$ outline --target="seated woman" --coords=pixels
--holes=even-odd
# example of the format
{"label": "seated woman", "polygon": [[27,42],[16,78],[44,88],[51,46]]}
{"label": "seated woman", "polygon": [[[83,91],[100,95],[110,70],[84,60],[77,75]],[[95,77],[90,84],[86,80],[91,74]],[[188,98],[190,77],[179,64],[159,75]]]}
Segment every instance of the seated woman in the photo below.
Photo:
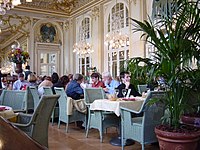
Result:
{"label": "seated woman", "polygon": [[58,80],[58,82],[53,84],[52,88],[53,94],[56,94],[54,88],[55,87],[63,87],[64,91],[65,90],[67,83],[68,85],[69,80],[68,76],[64,75]]}
{"label": "seated woman", "polygon": [[66,91],[67,96],[71,97],[72,99],[76,100],[84,98],[84,92],[80,85],[82,83],[83,79],[83,75],[76,73],[78,74],[74,74],[73,79],[68,85]]}
{"label": "seated woman", "polygon": [[38,87],[38,93],[41,97],[44,93],[44,91],[43,87],[52,87],[53,85],[53,83],[51,81],[51,77],[50,76],[46,76],[44,80],[44,81],[41,82]]}
{"label": "seated woman", "polygon": [[99,80],[100,77],[98,73],[92,73],[91,75],[92,83],[92,87],[100,87],[105,88],[106,87],[103,82]]}
{"label": "seated woman", "polygon": [[[120,78],[122,83],[116,88],[120,90],[119,91],[118,97],[121,98],[121,97],[125,97],[127,93],[128,89],[131,89],[130,95],[133,95],[134,97],[137,96],[141,96],[141,94],[139,94],[139,92],[135,89],[134,85],[130,83],[130,81],[131,77],[129,72],[121,72],[120,74]],[[124,95],[123,96],[122,90],[125,89],[126,89],[126,94]]]}

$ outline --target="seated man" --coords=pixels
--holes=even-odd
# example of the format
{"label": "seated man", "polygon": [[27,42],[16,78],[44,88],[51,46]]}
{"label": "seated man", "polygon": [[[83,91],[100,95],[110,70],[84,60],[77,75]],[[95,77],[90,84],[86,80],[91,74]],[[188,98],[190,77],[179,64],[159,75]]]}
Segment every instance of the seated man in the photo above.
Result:
{"label": "seated man", "polygon": [[[137,90],[135,89],[134,85],[130,83],[130,81],[131,77],[129,72],[121,72],[120,74],[120,78],[122,82],[117,88],[118,90],[119,88],[119,92],[118,97],[125,97],[126,95],[123,95],[122,90],[125,89],[128,91],[128,89],[131,89],[130,95],[137,96],[141,96]],[[127,94],[127,92],[125,93]]]}
{"label": "seated man", "polygon": [[13,90],[26,90],[26,87],[30,85],[31,84],[27,81],[26,81],[23,73],[19,73],[18,78],[18,80],[14,82],[13,86]]}
{"label": "seated man", "polygon": [[84,98],[84,92],[80,85],[82,83],[83,79],[83,75],[77,73],[77,75],[76,73],[73,77],[73,80],[71,81],[67,87],[66,93],[67,95],[68,96],[75,100],[81,99]]}
{"label": "seated man", "polygon": [[102,74],[102,78],[104,79],[102,79],[106,87],[105,89],[104,87],[104,91],[109,94],[114,94],[115,92],[115,88],[117,88],[118,87],[120,83],[112,78],[110,73],[108,72],[103,72]]}

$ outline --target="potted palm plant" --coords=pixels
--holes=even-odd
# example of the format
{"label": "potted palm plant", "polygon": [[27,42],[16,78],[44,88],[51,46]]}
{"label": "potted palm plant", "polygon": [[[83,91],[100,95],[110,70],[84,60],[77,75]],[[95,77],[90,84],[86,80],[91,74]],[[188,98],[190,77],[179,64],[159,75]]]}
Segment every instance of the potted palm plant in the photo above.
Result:
{"label": "potted palm plant", "polygon": [[[142,31],[142,37],[148,42],[152,44],[155,48],[154,55],[154,59],[151,60],[153,64],[149,73],[153,76],[160,76],[164,77],[167,87],[165,88],[167,91],[166,93],[167,97],[164,102],[166,105],[167,114],[166,124],[161,125],[156,127],[155,129],[159,142],[160,148],[164,150],[173,149],[186,149],[195,150],[197,146],[200,135],[199,129],[192,127],[186,126],[181,124],[180,119],[185,110],[189,109],[188,100],[188,94],[192,91],[197,91],[197,95],[200,94],[197,88],[197,83],[199,83],[200,77],[198,76],[200,68],[199,64],[200,62],[200,16],[199,1],[187,0],[175,0],[170,2],[170,4],[165,6],[169,7],[165,17],[160,17],[156,23],[153,21],[146,21],[142,22],[134,19],[131,19],[133,26],[133,31],[135,32]],[[191,67],[191,62],[193,62],[197,67]]]}

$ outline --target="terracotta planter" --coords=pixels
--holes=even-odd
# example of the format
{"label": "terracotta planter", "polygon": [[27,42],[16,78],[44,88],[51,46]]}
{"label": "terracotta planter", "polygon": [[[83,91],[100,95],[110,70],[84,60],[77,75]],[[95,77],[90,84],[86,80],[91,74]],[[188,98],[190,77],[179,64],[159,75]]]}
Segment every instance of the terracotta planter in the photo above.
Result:
{"label": "terracotta planter", "polygon": [[18,74],[23,72],[22,65],[22,63],[16,63],[15,72],[18,73]]}
{"label": "terracotta planter", "polygon": [[199,132],[187,133],[168,132],[166,131],[160,130],[157,128],[155,128],[155,132],[158,139],[159,143],[160,150],[197,150],[198,148],[198,142],[200,138],[200,130]]}
{"label": "terracotta planter", "polygon": [[184,124],[190,125],[196,127],[200,128],[200,117],[190,116],[183,115],[182,117],[181,115],[181,122]]}

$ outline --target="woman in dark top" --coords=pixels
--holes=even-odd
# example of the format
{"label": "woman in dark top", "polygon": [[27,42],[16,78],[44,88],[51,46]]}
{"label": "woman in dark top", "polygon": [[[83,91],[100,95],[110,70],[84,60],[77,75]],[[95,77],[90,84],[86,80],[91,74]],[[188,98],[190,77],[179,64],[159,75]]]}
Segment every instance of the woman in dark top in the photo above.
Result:
{"label": "woman in dark top", "polygon": [[54,83],[52,87],[52,90],[54,94],[56,94],[54,88],[55,87],[63,87],[65,90],[66,85],[68,84],[69,80],[68,76],[64,75],[57,81],[59,82]]}

